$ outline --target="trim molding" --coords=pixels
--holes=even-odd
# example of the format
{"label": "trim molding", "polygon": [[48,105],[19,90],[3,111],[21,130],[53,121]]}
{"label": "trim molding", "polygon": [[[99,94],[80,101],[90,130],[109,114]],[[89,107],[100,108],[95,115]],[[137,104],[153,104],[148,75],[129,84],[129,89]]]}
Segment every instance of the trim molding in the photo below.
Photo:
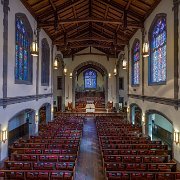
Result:
{"label": "trim molding", "polygon": [[[179,92],[178,79],[179,81],[179,65],[178,61],[179,59],[178,60],[179,51],[178,53],[179,47],[178,49],[179,37],[179,20],[178,16],[179,12],[179,4],[177,0],[173,0],[173,2],[174,8],[173,6],[174,14],[174,100],[178,100],[179,98],[178,94]],[[178,109],[178,106],[175,106],[176,109]]]}
{"label": "trim molding", "polygon": [[128,97],[131,98],[137,99],[145,101],[154,102],[156,103],[168,105],[178,107],[176,106],[180,107],[180,99],[176,100],[173,98],[164,98],[152,96],[145,96],[132,94],[128,94]]}
{"label": "trim molding", "polygon": [[[3,92],[3,98],[7,98],[7,80],[8,64],[8,11],[10,11],[9,4],[9,0],[2,0],[1,2],[3,6],[3,11],[4,15],[3,20],[3,88],[2,86]],[[4,109],[7,106],[3,106]]]}
{"label": "trim molding", "polygon": [[13,97],[1,98],[0,101],[0,106],[5,106],[13,104],[20,103],[24,102],[31,101],[38,99],[46,98],[48,97],[52,97],[53,94],[51,93],[49,94],[43,94],[35,95],[23,96]]}

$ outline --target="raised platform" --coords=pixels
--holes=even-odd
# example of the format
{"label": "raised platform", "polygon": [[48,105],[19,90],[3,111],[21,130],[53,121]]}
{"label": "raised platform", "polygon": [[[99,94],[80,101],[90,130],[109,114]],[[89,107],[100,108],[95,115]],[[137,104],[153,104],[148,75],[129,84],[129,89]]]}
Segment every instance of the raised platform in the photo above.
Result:
{"label": "raised platform", "polygon": [[95,117],[102,116],[120,116],[124,118],[127,118],[123,115],[125,114],[121,112],[119,113],[110,112],[110,113],[105,112],[107,113],[103,112],[96,112],[92,113],[80,112],[57,112],[57,114],[55,115],[59,116],[63,115],[72,116],[78,116],[82,117],[91,116]]}

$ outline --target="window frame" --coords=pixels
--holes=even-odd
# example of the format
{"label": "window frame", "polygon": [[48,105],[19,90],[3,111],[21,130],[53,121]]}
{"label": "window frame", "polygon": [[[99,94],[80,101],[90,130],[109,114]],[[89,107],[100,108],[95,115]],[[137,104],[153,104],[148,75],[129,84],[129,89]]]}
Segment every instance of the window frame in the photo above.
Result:
{"label": "window frame", "polygon": [[[93,69],[86,69],[83,73],[84,85],[84,89],[87,90],[93,90],[97,89],[97,75],[98,75],[96,71]],[[88,71],[94,71],[96,74],[96,87],[94,88],[86,88],[85,85],[85,81],[86,77],[85,79],[85,73]]]}
{"label": "window frame", "polygon": [[33,32],[30,24],[28,19],[26,15],[22,13],[16,13],[15,16],[15,49],[14,47],[15,51],[15,57],[14,74],[14,78],[15,84],[19,84],[32,85],[33,79],[33,59],[30,53],[30,47],[28,52],[27,52],[29,57],[28,62],[28,79],[26,80],[21,80],[16,78],[16,68],[19,68],[17,67],[16,66],[16,46],[17,42],[16,37],[17,33],[17,29],[16,25],[17,19],[21,19],[23,22],[23,24],[26,30],[26,32],[28,36],[27,38],[29,39],[29,43],[31,44],[33,39]]}
{"label": "window frame", "polygon": [[[62,90],[63,89],[63,84],[62,84],[63,83],[63,77],[62,76],[57,76],[57,90]],[[59,79],[61,79],[60,83],[61,82],[59,87]],[[60,88],[59,88],[60,87]]]}
{"label": "window frame", "polygon": [[[119,77],[119,90],[124,90],[124,77]],[[120,88],[120,87],[120,82],[121,80],[122,88]]]}
{"label": "window frame", "polygon": [[140,79],[141,75],[140,77],[141,70],[141,66],[139,69],[139,84],[134,84],[134,63],[135,65],[134,60],[134,49],[137,42],[139,42],[139,60],[135,62],[139,62],[139,67],[141,64],[140,65],[141,55],[141,48],[140,44],[141,44],[139,39],[136,38],[133,43],[131,51],[131,85],[132,87],[136,87],[140,86]]}
{"label": "window frame", "polygon": [[[49,86],[50,76],[50,48],[48,42],[46,38],[43,38],[41,41],[41,86]],[[42,81],[45,80],[45,82]]]}
{"label": "window frame", "polygon": [[[152,22],[150,27],[148,37],[149,35],[149,45],[150,51],[148,59],[148,86],[166,85],[167,81],[167,43],[168,45],[167,40],[167,15],[164,13],[159,13],[161,14],[157,14],[154,19],[153,22]],[[153,82],[152,79],[153,74],[152,69],[152,46],[151,48],[152,42],[152,34],[155,27],[157,23],[160,18],[165,18],[166,26],[166,30],[165,28],[166,34],[166,79],[165,81],[157,82]]]}

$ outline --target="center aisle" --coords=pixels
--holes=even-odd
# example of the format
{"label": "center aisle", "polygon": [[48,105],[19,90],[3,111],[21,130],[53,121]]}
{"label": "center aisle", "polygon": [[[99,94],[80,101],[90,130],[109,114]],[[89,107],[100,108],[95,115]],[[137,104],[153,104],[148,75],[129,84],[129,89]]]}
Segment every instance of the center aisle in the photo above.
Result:
{"label": "center aisle", "polygon": [[103,172],[102,163],[99,146],[98,140],[96,127],[95,120],[94,118],[86,118],[84,122],[83,133],[82,140],[81,138],[80,150],[77,165],[76,167],[75,180],[105,180]]}

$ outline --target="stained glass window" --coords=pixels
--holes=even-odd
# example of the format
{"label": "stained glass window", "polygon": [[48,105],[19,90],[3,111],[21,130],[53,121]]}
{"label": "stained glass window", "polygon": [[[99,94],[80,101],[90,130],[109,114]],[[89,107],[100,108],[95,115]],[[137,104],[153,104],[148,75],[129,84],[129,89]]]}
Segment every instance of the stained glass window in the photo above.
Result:
{"label": "stained glass window", "polygon": [[159,17],[153,27],[151,34],[151,50],[150,61],[151,59],[150,68],[150,72],[151,74],[150,79],[151,83],[158,83],[165,82],[166,80],[166,42],[167,38],[166,29],[166,18],[164,17]]}
{"label": "stained glass window", "polygon": [[46,39],[44,39],[46,38],[42,39],[42,56],[41,63],[42,61],[41,66],[41,84],[45,86],[48,86],[49,84],[49,76],[50,60],[50,50],[49,45]]}
{"label": "stained glass window", "polygon": [[16,54],[15,59],[15,78],[16,80],[25,81],[29,81],[31,80],[29,75],[30,61],[31,57],[30,52],[30,38],[28,34],[25,26],[23,20],[19,17],[17,17],[16,20],[16,45],[15,50]]}
{"label": "stained glass window", "polygon": [[135,85],[139,85],[140,83],[140,42],[137,40],[136,40],[133,46],[132,61],[132,84]]}
{"label": "stained glass window", "polygon": [[92,70],[93,69],[89,69],[85,71],[84,74],[84,78],[85,88],[88,89],[93,89],[97,87],[97,75],[96,71]]}

